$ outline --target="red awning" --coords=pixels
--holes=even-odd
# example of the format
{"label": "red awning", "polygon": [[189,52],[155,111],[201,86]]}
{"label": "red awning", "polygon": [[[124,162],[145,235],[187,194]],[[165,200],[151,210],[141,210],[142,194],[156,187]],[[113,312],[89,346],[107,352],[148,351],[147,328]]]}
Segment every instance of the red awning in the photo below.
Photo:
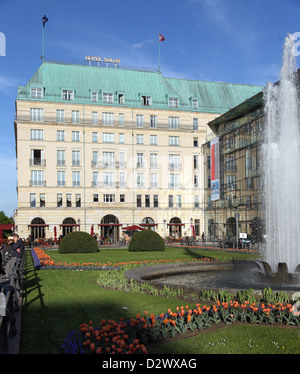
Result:
{"label": "red awning", "polygon": [[181,223],[169,223],[166,225],[171,226],[185,226],[185,224]]}
{"label": "red awning", "polygon": [[140,226],[156,226],[159,224],[151,223],[141,223]]}
{"label": "red awning", "polygon": [[108,223],[110,224],[98,224],[98,226],[122,226],[122,224]]}
{"label": "red awning", "polygon": [[49,225],[45,224],[29,224],[28,227],[49,227]]}
{"label": "red awning", "polygon": [[133,226],[123,227],[122,226],[122,230],[132,231],[137,230],[145,230],[144,228],[136,225],[131,225]]}

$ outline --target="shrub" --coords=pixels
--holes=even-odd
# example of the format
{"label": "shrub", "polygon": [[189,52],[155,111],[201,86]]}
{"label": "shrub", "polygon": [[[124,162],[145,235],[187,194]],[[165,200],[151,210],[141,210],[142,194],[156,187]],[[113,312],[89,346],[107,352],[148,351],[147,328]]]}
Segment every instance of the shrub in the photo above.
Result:
{"label": "shrub", "polygon": [[98,246],[96,240],[89,234],[85,232],[81,231],[76,231],[68,234],[62,239],[59,245],[59,253],[87,253],[98,252]]}
{"label": "shrub", "polygon": [[165,245],[164,241],[161,236],[157,233],[151,230],[145,230],[135,233],[131,240],[129,244],[129,251],[164,251],[165,249]]}

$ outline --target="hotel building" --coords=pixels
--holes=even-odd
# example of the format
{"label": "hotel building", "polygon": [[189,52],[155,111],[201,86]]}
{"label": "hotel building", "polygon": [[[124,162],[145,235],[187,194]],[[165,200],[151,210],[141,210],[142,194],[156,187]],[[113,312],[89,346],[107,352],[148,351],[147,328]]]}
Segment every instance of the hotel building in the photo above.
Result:
{"label": "hotel building", "polygon": [[98,66],[90,62],[86,65],[64,64],[52,62],[43,62],[27,84],[18,88],[14,126],[16,146],[18,207],[15,216],[16,231],[23,237],[42,238],[55,238],[77,229],[120,240],[123,227],[135,224],[155,230],[162,236],[200,235],[205,230],[204,213],[204,172],[201,145],[207,141],[208,122],[259,92],[262,87],[227,83],[167,78],[157,71],[136,70],[121,68],[117,65]]}

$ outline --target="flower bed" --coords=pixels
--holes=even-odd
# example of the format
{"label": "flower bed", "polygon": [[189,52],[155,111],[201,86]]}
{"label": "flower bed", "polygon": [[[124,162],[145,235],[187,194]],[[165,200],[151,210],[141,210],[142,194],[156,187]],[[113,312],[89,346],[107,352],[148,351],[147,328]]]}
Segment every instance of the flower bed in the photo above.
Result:
{"label": "flower bed", "polygon": [[98,270],[102,268],[115,268],[119,267],[123,265],[134,264],[140,265],[157,264],[173,263],[182,262],[214,261],[218,261],[218,258],[212,259],[206,257],[199,259],[194,258],[192,259],[181,259],[159,260],[135,261],[115,263],[107,262],[109,263],[104,263],[100,262],[96,263],[92,262],[83,263],[77,262],[78,263],[55,262],[43,249],[39,248],[32,248],[32,255],[34,259],[38,259],[40,264],[40,269],[75,269],[79,268],[83,270],[87,269],[90,270]]}
{"label": "flower bed", "polygon": [[283,304],[284,303],[268,304],[262,303],[258,304],[247,301],[241,303],[237,301],[225,302],[218,302],[212,306],[196,304],[195,308],[183,307],[177,307],[174,313],[169,308],[166,313],[156,316],[145,311],[143,318],[140,314],[125,322],[122,318],[119,323],[112,320],[102,320],[98,327],[94,327],[93,322],[83,323],[80,327],[80,331],[76,332],[71,332],[65,340],[62,347],[65,353],[82,354],[92,353],[101,354],[109,354],[113,353],[122,354],[148,354],[147,345],[153,342],[162,341],[174,337],[178,334],[183,334],[188,331],[200,330],[219,323],[231,324],[237,321],[241,322],[256,323],[266,323],[270,324],[279,323],[289,325],[300,325],[300,318],[295,306],[289,303]]}

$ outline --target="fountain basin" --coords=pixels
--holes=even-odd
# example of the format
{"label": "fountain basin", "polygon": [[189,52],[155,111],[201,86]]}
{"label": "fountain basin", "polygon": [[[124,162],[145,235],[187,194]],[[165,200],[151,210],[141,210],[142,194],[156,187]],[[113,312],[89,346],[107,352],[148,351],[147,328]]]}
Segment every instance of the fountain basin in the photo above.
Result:
{"label": "fountain basin", "polygon": [[160,265],[150,266],[132,269],[125,272],[126,279],[132,279],[139,283],[146,282],[163,289],[164,285],[175,288],[181,288],[187,293],[198,293],[203,289],[227,291],[234,294],[243,289],[251,289],[258,297],[262,297],[262,292],[264,288],[271,287],[274,292],[283,290],[290,294],[300,290],[300,282],[294,282],[291,284],[280,284],[265,276],[264,265],[258,261],[230,261],[226,262],[194,263],[184,263]]}

